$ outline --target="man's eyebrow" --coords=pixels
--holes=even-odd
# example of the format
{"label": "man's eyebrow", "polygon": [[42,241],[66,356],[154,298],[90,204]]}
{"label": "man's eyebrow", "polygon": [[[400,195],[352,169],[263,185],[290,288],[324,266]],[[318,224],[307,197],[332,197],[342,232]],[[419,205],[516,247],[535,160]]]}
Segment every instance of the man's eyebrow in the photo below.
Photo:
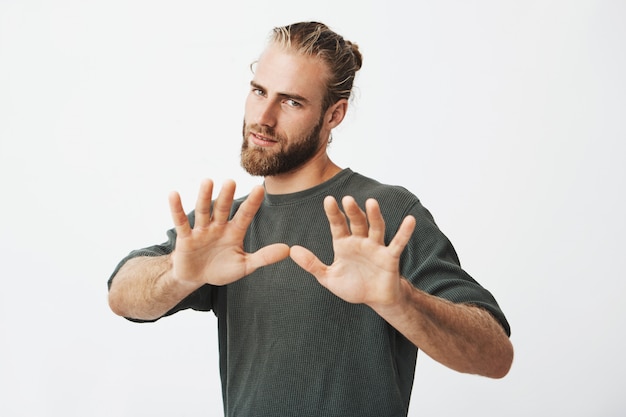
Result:
{"label": "man's eyebrow", "polygon": [[[299,102],[308,104],[310,101],[306,98],[300,95],[293,93],[283,92],[281,93],[277,93],[278,96],[285,99],[291,99]],[[263,86],[254,81],[250,82],[251,87],[264,91],[267,91]]]}

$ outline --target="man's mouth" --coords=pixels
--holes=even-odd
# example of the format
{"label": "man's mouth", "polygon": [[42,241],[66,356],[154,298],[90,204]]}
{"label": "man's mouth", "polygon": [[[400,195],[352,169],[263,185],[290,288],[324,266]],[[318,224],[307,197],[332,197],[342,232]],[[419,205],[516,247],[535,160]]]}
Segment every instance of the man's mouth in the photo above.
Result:
{"label": "man's mouth", "polygon": [[278,142],[278,141],[269,137],[264,136],[254,132],[250,132],[249,136],[251,140],[255,145],[260,146],[271,146]]}

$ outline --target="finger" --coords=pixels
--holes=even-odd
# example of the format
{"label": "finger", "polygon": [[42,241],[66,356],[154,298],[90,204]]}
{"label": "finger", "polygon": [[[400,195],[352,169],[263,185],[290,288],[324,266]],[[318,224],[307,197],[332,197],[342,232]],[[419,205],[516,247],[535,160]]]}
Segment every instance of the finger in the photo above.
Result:
{"label": "finger", "polygon": [[350,234],[345,215],[341,212],[336,201],[334,197],[329,196],[324,199],[324,209],[327,217],[329,221],[331,232],[333,239],[336,239],[349,236]]}
{"label": "finger", "polygon": [[292,260],[306,271],[315,276],[318,280],[323,279],[324,276],[328,267],[322,262],[309,250],[301,246],[296,245],[291,247],[289,254]]}
{"label": "finger", "polygon": [[176,192],[171,192],[168,199],[169,201],[170,211],[173,222],[178,236],[183,237],[188,236],[191,232],[191,228],[186,214],[182,206],[180,195]]}
{"label": "finger", "polygon": [[248,263],[246,267],[246,275],[248,275],[261,267],[269,265],[289,257],[290,249],[288,245],[280,243],[276,243],[264,247],[253,253],[248,255]]}
{"label": "finger", "polygon": [[393,255],[399,257],[406,246],[412,235],[416,225],[416,221],[414,217],[409,215],[410,216],[405,217],[394,237],[390,243],[388,247]]}
{"label": "finger", "polygon": [[385,229],[385,223],[378,202],[374,199],[368,199],[366,202],[366,208],[367,218],[369,222],[369,237],[379,244],[384,245]]}
{"label": "finger", "polygon": [[342,199],[343,208],[349,220],[349,227],[352,234],[357,236],[366,237],[368,236],[368,221],[364,211],[362,211],[352,196],[347,196]]}
{"label": "finger", "polygon": [[241,230],[247,230],[263,201],[264,195],[264,188],[261,186],[255,186],[245,200],[238,209],[232,220],[232,223]]}
{"label": "finger", "polygon": [[234,181],[228,180],[224,182],[216,200],[213,205],[213,209],[211,217],[212,221],[218,224],[224,224],[228,222],[233,202],[236,185]]}
{"label": "finger", "polygon": [[195,209],[195,227],[200,228],[208,227],[211,220],[211,204],[213,188],[213,181],[209,179],[202,181],[199,189]]}

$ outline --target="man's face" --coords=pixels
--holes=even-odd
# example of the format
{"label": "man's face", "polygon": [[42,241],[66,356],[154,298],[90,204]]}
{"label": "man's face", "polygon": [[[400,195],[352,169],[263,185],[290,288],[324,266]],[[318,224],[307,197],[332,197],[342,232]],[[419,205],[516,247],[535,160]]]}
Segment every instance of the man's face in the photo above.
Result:
{"label": "man's face", "polygon": [[322,111],[322,102],[325,90],[326,65],[315,58],[290,53],[276,46],[269,46],[259,59],[246,103],[243,130],[243,142],[241,152],[241,164],[251,175],[266,176],[274,176],[293,171],[318,155],[325,152],[326,140],[330,130],[324,126],[324,115]]}

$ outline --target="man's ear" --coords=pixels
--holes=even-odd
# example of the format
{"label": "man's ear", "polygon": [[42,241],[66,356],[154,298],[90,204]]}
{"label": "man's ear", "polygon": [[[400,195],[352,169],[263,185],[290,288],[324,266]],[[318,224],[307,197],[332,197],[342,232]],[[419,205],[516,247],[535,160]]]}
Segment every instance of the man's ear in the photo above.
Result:
{"label": "man's ear", "polygon": [[330,106],[326,113],[326,119],[328,124],[328,128],[332,129],[338,126],[343,120],[347,112],[348,107],[348,103],[347,99],[341,99],[334,104]]}

